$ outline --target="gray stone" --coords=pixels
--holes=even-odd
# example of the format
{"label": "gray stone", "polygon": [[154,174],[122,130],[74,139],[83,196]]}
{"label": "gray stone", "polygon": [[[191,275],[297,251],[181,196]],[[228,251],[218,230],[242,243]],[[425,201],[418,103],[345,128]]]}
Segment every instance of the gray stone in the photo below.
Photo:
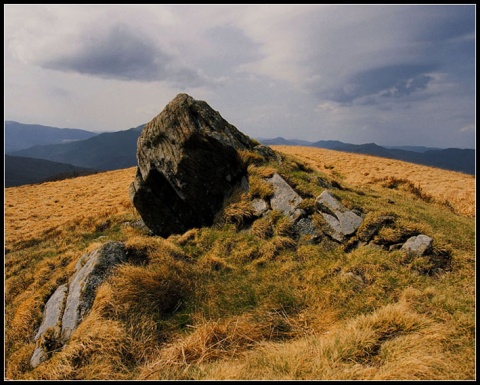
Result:
{"label": "gray stone", "polygon": [[[30,361],[31,367],[36,367],[47,359],[48,353],[46,347],[42,345],[43,336],[48,329],[57,328],[61,323],[62,316],[65,303],[65,299],[67,294],[67,285],[60,285],[46,303],[42,322],[35,337],[36,347]],[[60,338],[59,332],[56,338]]]}
{"label": "gray stone", "polygon": [[416,236],[410,237],[404,244],[401,248],[401,250],[404,250],[411,255],[420,256],[424,255],[431,247],[433,239],[425,235],[421,234]]}
{"label": "gray stone", "polygon": [[344,241],[348,235],[353,234],[363,222],[363,219],[352,211],[343,206],[337,199],[326,190],[317,197],[316,206],[320,213],[328,224],[330,228],[329,235],[334,239],[340,242]]}
{"label": "gray stone", "polygon": [[76,266],[76,271],[70,283],[64,311],[62,319],[61,332],[62,340],[67,342],[72,333],[89,310],[93,304],[98,286],[102,283],[111,271],[113,267],[122,262],[126,261],[126,254],[122,243],[118,242],[109,242],[105,244],[89,253],[82,256]]}
{"label": "gray stone", "polygon": [[[220,210],[225,199],[241,181],[246,174],[246,166],[242,161],[238,151],[243,150],[253,151],[258,144],[235,128],[224,119],[205,102],[196,100],[185,94],[178,94],[158,116],[145,125],[137,144],[137,157],[138,165],[135,180],[130,186],[130,197],[135,207],[147,226],[154,234],[166,237],[172,234],[183,233],[194,227],[211,226],[216,213]],[[265,152],[272,152],[267,149],[261,149]]]}
{"label": "gray stone", "polygon": [[321,235],[320,230],[314,225],[313,221],[309,218],[301,218],[295,223],[293,227],[294,231],[299,237],[299,241],[302,243],[312,243],[316,242]]}
{"label": "gray stone", "polygon": [[270,203],[272,210],[277,210],[294,221],[300,218],[303,214],[303,210],[297,209],[297,207],[302,201],[302,199],[293,189],[278,173],[274,173],[272,177],[265,180],[273,185],[274,193],[270,200]]}
{"label": "gray stone", "polygon": [[266,202],[262,199],[259,198],[255,199],[254,199],[251,204],[253,209],[253,214],[258,217],[262,215],[266,212],[268,211],[268,206]]}
{"label": "gray stone", "polygon": [[241,185],[241,187],[245,192],[249,192],[250,188],[248,181],[248,179],[244,176],[243,178],[242,176],[240,187]]}

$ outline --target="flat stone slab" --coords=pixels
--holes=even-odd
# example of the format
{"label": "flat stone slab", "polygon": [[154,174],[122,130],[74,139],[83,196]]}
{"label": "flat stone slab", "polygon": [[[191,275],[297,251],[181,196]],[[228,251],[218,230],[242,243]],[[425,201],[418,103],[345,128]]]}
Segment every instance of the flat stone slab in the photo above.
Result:
{"label": "flat stone slab", "polygon": [[[67,285],[65,284],[58,287],[54,293],[46,303],[42,322],[35,337],[36,347],[30,361],[31,367],[36,367],[47,359],[47,353],[42,345],[42,338],[47,330],[51,328],[57,328],[60,330],[59,326],[60,326],[67,293]],[[61,336],[58,334],[57,338]]]}
{"label": "flat stone slab", "polygon": [[63,340],[68,340],[71,334],[85,315],[90,309],[94,302],[97,287],[101,284],[114,266],[126,260],[126,254],[122,242],[109,242],[89,253],[82,256],[76,266],[77,271],[70,282],[65,308],[62,319],[62,328],[61,332]]}

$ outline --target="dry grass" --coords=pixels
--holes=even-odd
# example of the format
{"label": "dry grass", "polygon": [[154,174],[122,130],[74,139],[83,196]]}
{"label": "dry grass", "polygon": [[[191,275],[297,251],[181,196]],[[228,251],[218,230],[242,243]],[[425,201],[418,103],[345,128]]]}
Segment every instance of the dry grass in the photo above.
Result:
{"label": "dry grass", "polygon": [[442,325],[412,311],[403,303],[397,303],[380,309],[368,315],[362,315],[344,324],[338,325],[322,335],[311,336],[287,343],[265,343],[245,356],[243,360],[227,360],[204,368],[202,378],[264,380],[388,380],[463,379],[468,378],[467,373],[451,371],[460,368],[454,362],[453,357],[448,357],[442,353],[442,343],[446,334]]}
{"label": "dry grass", "polygon": [[136,168],[129,168],[66,180],[9,188],[5,188],[5,248],[14,249],[17,245],[35,241],[44,237],[49,234],[60,234],[65,230],[71,227],[87,226],[94,228],[108,225],[107,219],[133,212],[133,207],[129,199],[128,186],[133,180]]}
{"label": "dry grass", "polygon": [[[304,147],[296,157],[310,164],[310,168],[288,157],[277,170],[304,198],[304,209],[312,214],[315,198],[324,188],[316,184],[318,176],[331,183],[336,181],[346,188],[334,190],[346,206],[363,208],[366,221],[357,234],[360,241],[372,236],[373,246],[348,250],[331,243],[299,244],[293,237],[290,223],[278,212],[256,219],[248,204],[252,197],[271,194],[261,182],[276,169],[249,152],[242,155],[251,172],[250,185],[255,187],[247,193],[238,191],[226,202],[213,227],[194,229],[165,239],[151,235],[132,224],[139,218],[129,201],[128,188],[136,170],[132,168],[50,183],[5,189],[5,338],[6,378],[18,380],[219,380],[224,379],[301,380],[459,380],[475,378],[475,218],[459,215],[427,198],[455,200],[449,194],[467,192],[475,179],[456,173],[382,159]],[[115,269],[109,279],[100,286],[92,309],[74,333],[70,342],[37,369],[28,366],[44,305],[57,286],[68,281],[79,257],[109,239],[124,241],[129,261]],[[434,237],[434,254],[428,258],[408,259],[400,252],[380,248],[420,232]],[[430,265],[447,250],[452,259],[450,269],[434,270]],[[370,229],[389,214],[395,219],[370,236]],[[474,199],[461,202],[470,209],[455,207],[457,212],[474,213]]]}
{"label": "dry grass", "polygon": [[317,148],[297,146],[271,146],[276,150],[285,154],[292,155],[324,173],[336,177],[340,177],[345,183],[359,187],[382,182],[391,177],[396,177],[409,181],[414,185],[420,187],[423,192],[431,196],[439,203],[450,205],[456,212],[471,217],[475,216],[475,176],[401,161],[366,155],[349,153]]}

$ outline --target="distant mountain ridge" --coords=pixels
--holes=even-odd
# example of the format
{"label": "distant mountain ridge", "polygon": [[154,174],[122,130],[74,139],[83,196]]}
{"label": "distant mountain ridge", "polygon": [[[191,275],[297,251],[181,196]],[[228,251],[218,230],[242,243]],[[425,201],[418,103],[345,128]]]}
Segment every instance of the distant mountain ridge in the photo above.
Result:
{"label": "distant mountain ridge", "polygon": [[37,146],[11,153],[13,155],[42,159],[105,171],[132,167],[137,165],[136,152],[138,138],[145,125],[141,125],[137,127],[122,131],[103,133],[85,140],[78,141],[62,144],[56,144]]}
{"label": "distant mountain ridge", "polygon": [[[145,124],[127,130],[97,134],[84,140],[78,140],[66,143],[43,145],[39,145],[17,151],[11,152],[10,155],[42,159],[103,171],[132,167],[137,166],[136,151],[138,138]],[[334,140],[322,140],[315,142],[278,137],[273,139],[258,139],[263,145],[283,145],[306,146],[370,155],[399,160],[475,175],[475,149],[458,149],[452,148],[446,149],[418,146],[380,146],[374,143],[356,145]],[[6,147],[10,138],[5,136]]]}
{"label": "distant mountain ridge", "polygon": [[5,121],[5,153],[9,154],[10,153],[28,148],[37,145],[55,144],[66,143],[79,140],[84,140],[98,135],[98,133],[93,132],[80,129],[70,128],[60,128],[35,124],[25,124],[13,121]]}
{"label": "distant mountain ridge", "polygon": [[5,188],[63,179],[92,174],[98,172],[95,170],[61,163],[53,162],[47,160],[5,155],[5,171],[4,186]]}
{"label": "distant mountain ridge", "polygon": [[[305,142],[304,140],[302,145],[333,150],[370,155],[393,159],[445,169],[475,175],[476,171],[475,154],[475,149],[466,149],[450,148],[444,149],[416,146],[383,147],[373,143],[360,144],[360,145],[345,143],[340,141],[330,140],[326,141],[323,140],[315,142]],[[260,139],[259,141],[265,145],[288,145],[297,146],[299,141],[294,139],[290,140],[281,137],[270,139]]]}

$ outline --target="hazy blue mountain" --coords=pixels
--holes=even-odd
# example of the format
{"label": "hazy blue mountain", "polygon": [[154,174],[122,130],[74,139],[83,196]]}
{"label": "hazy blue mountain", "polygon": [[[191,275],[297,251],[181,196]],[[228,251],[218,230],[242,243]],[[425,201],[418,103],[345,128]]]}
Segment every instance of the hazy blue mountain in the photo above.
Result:
{"label": "hazy blue mountain", "polygon": [[36,146],[23,150],[12,153],[12,155],[44,159],[57,162],[71,164],[77,166],[91,168],[99,170],[111,170],[131,167],[137,165],[136,154],[137,140],[144,126],[140,126],[123,131],[105,133],[99,134],[89,139],[62,144]]}
{"label": "hazy blue mountain", "polygon": [[307,146],[311,146],[313,142],[303,141],[305,140],[291,139],[286,139],[282,137],[279,137],[271,139],[261,138],[257,138],[257,140],[261,143],[265,145],[292,145]]}
{"label": "hazy blue mountain", "polygon": [[5,153],[9,154],[13,152],[28,148],[37,145],[41,145],[65,143],[80,140],[84,140],[96,136],[96,133],[80,129],[68,128],[60,128],[34,124],[25,124],[12,121],[5,121]]}
{"label": "hazy blue mountain", "polygon": [[[408,146],[388,147],[380,146],[374,143],[369,143],[356,145],[334,140],[321,140],[316,142],[310,142],[309,146],[347,152],[370,155],[405,161],[418,164],[426,165],[459,172],[475,175],[475,149],[458,149],[454,148],[444,149],[416,146]],[[294,139],[275,138],[259,140],[261,143],[267,145],[298,145]]]}
{"label": "hazy blue mountain", "polygon": [[384,146],[385,148],[390,149],[395,149],[411,151],[416,152],[421,152],[421,153],[432,150],[443,150],[440,148],[431,147],[419,146]]}
{"label": "hazy blue mountain", "polygon": [[41,159],[5,155],[5,164],[4,187],[11,187],[23,185],[63,179],[96,173],[96,170],[86,168],[78,167],[68,164],[59,163]]}

